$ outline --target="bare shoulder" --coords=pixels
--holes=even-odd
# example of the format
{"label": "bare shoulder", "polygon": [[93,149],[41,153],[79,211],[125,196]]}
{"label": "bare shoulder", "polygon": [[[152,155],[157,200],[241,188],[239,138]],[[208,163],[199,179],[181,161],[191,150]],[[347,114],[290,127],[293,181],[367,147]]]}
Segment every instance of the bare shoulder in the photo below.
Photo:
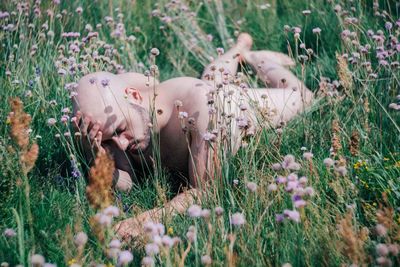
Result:
{"label": "bare shoulder", "polygon": [[212,87],[212,85],[211,85],[205,81],[196,78],[188,77],[179,77],[177,78],[173,78],[163,82],[159,85],[160,88],[164,88],[168,90],[172,90],[177,91],[184,93],[189,93],[194,96],[197,95],[203,95],[209,91]]}
{"label": "bare shoulder", "polygon": [[144,74],[133,72],[128,72],[126,73],[118,74],[117,76],[125,81],[130,86],[134,87],[142,91],[151,89],[154,85],[158,85],[159,81],[154,77],[150,76],[150,77],[145,76]]}

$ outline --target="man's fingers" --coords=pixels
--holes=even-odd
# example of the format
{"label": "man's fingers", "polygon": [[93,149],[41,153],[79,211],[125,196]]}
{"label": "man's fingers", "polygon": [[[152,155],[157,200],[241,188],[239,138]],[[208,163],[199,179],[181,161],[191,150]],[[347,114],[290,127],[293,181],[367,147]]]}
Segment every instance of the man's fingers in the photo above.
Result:
{"label": "man's fingers", "polygon": [[98,132],[99,132],[100,126],[100,124],[96,122],[95,122],[93,126],[90,130],[89,135],[89,139],[92,140],[96,137]]}
{"label": "man's fingers", "polygon": [[85,116],[83,119],[82,123],[80,127],[82,135],[85,136],[87,135],[88,131],[91,121],[91,117],[89,116]]}

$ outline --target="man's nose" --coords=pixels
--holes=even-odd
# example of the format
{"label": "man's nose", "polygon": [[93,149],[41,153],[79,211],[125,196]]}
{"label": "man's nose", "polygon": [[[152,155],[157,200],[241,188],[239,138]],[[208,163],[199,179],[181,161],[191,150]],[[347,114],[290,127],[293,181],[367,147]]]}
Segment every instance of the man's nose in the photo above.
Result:
{"label": "man's nose", "polygon": [[124,151],[128,148],[129,144],[129,140],[127,139],[125,135],[118,135],[120,136],[116,136],[112,137],[112,139],[122,151]]}

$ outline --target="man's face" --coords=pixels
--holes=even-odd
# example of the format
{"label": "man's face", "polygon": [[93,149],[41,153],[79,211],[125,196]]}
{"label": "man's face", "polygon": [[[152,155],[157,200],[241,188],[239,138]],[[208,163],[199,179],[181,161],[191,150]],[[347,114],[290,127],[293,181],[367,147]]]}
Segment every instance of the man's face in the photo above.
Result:
{"label": "man's face", "polygon": [[[127,90],[127,85],[114,75],[101,73],[95,76],[96,80],[90,75],[84,77],[80,82],[77,91],[77,95],[74,99],[73,103],[74,107],[74,112],[81,111],[83,118],[87,117],[86,122],[90,121],[89,128],[93,128],[96,123],[98,130],[102,132],[102,142],[111,141],[115,143],[121,150],[136,153],[140,150],[144,150],[148,147],[150,140],[150,133],[149,124],[150,120],[148,112],[141,104],[141,97],[138,91],[134,89]],[[107,83],[105,87],[101,79],[107,79]],[[99,75],[109,75],[105,78]]]}
{"label": "man's face", "polygon": [[115,107],[109,106],[105,108],[110,112],[99,120],[103,134],[103,141],[112,140],[121,150],[136,153],[140,150],[145,150],[148,146],[150,141],[149,114],[140,104],[135,101],[127,99],[126,101],[126,105],[122,106],[120,105]]}

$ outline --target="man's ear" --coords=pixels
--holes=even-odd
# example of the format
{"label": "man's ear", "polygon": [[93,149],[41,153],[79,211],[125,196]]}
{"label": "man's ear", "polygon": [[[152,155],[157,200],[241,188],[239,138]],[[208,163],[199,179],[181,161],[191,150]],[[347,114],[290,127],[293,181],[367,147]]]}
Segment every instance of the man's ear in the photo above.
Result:
{"label": "man's ear", "polygon": [[142,102],[143,99],[141,95],[139,90],[135,88],[131,87],[129,87],[125,89],[125,92],[128,97],[132,97],[136,100]]}

